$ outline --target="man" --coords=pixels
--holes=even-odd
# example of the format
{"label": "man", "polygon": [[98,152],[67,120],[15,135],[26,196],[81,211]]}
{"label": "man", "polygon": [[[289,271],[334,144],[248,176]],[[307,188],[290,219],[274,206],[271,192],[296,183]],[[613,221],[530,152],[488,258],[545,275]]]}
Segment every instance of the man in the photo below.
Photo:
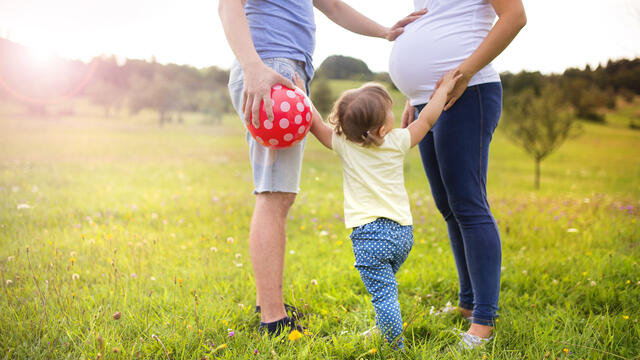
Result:
{"label": "man", "polygon": [[[270,104],[270,91],[272,86],[279,83],[293,88],[291,77],[297,72],[307,85],[313,76],[312,56],[315,45],[315,27],[313,7],[317,8],[338,25],[359,34],[393,40],[402,33],[404,26],[426,13],[426,10],[414,12],[389,28],[383,26],[362,15],[341,0],[219,0],[219,13],[228,42],[237,60],[231,70],[229,88],[234,108],[246,122],[253,118],[255,127],[259,127],[259,111],[261,103]],[[285,330],[298,329],[293,319],[287,316],[282,295],[283,272],[286,236],[286,218],[298,192],[304,145],[304,141],[290,148],[279,150],[268,149],[258,144],[247,132],[247,141],[249,145],[256,199],[250,227],[249,244],[256,285],[257,305],[261,318],[260,329],[272,335],[276,335]],[[271,106],[265,106],[268,117],[272,122],[273,116]]]}

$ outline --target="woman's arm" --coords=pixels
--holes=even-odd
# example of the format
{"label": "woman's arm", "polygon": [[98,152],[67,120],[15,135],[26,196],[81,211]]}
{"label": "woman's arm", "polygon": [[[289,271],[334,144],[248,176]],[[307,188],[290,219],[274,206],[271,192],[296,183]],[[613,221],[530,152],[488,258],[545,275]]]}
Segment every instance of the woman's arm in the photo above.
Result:
{"label": "woman's arm", "polygon": [[457,70],[463,74],[453,90],[450,94],[444,109],[447,110],[453,105],[466,89],[471,78],[500,54],[510,43],[525,25],[527,21],[525,11],[521,0],[489,0],[499,18],[485,38],[474,52],[464,61],[459,66]]}
{"label": "woman's arm", "polygon": [[[259,128],[259,112],[261,101],[268,105],[271,101],[270,92],[272,86],[279,83],[291,88],[293,83],[265,65],[259,57],[255,49],[251,36],[247,20],[243,8],[244,0],[220,0],[218,9],[220,17],[227,40],[243,70],[244,76],[244,84],[242,108],[244,119],[248,122],[253,113],[254,126]],[[272,106],[265,106],[268,118],[273,121]]]}
{"label": "woman's arm", "polygon": [[314,6],[326,15],[330,19],[337,24],[348,30],[362,35],[376,37],[385,38],[390,41],[392,41],[403,32],[405,26],[417,19],[426,13],[426,9],[415,11],[399,21],[390,28],[385,27],[379,24],[358,12],[347,4],[340,0],[313,0]]}

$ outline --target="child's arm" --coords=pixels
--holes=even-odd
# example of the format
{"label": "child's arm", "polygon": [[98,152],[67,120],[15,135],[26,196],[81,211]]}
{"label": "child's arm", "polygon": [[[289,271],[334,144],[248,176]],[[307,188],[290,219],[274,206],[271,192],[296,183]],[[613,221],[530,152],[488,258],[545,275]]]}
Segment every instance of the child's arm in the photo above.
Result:
{"label": "child's arm", "polygon": [[[323,145],[329,149],[332,149],[332,138],[333,130],[323,122],[322,117],[311,103],[312,117],[312,121],[310,131]],[[296,73],[294,73],[293,78],[295,85],[302,90],[306,87],[301,77]]]}
{"label": "child's arm", "polygon": [[420,113],[417,119],[407,126],[410,133],[411,139],[411,147],[413,147],[419,143],[433,126],[439,117],[446,103],[448,93],[452,90],[455,85],[457,80],[462,76],[458,71],[451,71],[443,77],[442,82],[433,95],[428,103]]}
{"label": "child's arm", "polygon": [[316,107],[312,107],[313,114],[311,127],[310,131],[323,145],[329,149],[332,149],[332,141],[333,129],[324,123],[321,116],[315,108]]}

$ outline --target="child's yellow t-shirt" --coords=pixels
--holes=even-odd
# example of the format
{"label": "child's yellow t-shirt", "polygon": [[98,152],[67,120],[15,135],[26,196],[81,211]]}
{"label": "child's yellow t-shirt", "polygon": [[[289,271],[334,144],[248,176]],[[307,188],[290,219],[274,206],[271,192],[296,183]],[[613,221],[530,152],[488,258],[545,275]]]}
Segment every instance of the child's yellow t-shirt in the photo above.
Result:
{"label": "child's yellow t-shirt", "polygon": [[407,193],[404,184],[404,177],[403,172],[404,158],[410,149],[411,139],[409,131],[405,129],[394,129],[384,137],[384,142],[380,147],[373,145],[366,147],[349,141],[344,136],[333,133],[332,140],[332,147],[341,159],[343,170],[344,207],[345,224],[347,228],[357,227],[371,222],[380,217],[391,219],[402,225],[412,225],[412,217]]}

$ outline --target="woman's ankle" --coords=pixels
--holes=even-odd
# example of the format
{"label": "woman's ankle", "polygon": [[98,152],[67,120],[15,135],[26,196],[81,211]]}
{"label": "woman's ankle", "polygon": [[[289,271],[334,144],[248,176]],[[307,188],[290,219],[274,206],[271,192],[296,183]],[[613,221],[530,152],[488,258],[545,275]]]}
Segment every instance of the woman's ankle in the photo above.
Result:
{"label": "woman's ankle", "polygon": [[487,338],[491,337],[493,328],[491,326],[483,325],[475,323],[472,323],[470,328],[467,332],[468,334],[476,336],[483,338]]}
{"label": "woman's ankle", "polygon": [[472,316],[472,310],[460,307],[459,308],[460,312],[462,317],[467,318],[473,317]]}

